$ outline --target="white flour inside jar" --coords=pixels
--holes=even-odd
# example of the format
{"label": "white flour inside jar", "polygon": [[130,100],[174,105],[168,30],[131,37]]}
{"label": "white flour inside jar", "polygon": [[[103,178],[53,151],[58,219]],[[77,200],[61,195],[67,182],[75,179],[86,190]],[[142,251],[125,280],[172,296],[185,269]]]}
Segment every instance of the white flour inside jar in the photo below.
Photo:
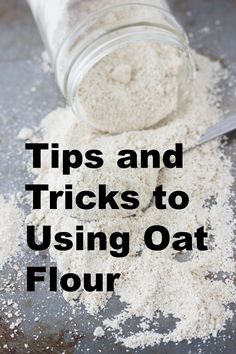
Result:
{"label": "white flour inside jar", "polygon": [[181,54],[177,49],[167,45],[155,44],[141,44],[126,47],[108,55],[92,68],[90,70],[82,81],[79,87],[78,94],[83,115],[88,118],[89,122],[98,129],[112,133],[117,133],[126,131],[143,129],[151,126],[165,118],[170,114],[176,111],[181,100],[181,75],[184,63],[182,59]]}
{"label": "white flour inside jar", "polygon": [[[57,74],[57,79],[64,88],[64,93],[77,113],[94,127],[104,132],[117,133],[134,130],[140,130],[148,128],[168,117],[172,113],[176,111],[183,102],[191,84],[191,65],[184,34],[181,28],[169,12],[167,3],[163,0],[133,1],[126,1],[118,0],[86,1],[70,0],[59,3],[53,0],[47,5],[45,0],[29,0],[37,17],[37,6],[40,5],[44,20],[41,25],[47,33],[47,39],[55,66]],[[86,69],[81,79],[76,85],[77,89],[70,98],[72,87],[68,65],[68,57],[58,63],[55,57],[63,56],[63,46],[66,39],[80,26],[89,22],[92,15],[98,20],[92,21],[91,28],[82,30],[76,36],[77,41],[68,49],[69,55],[76,46],[76,42],[80,43],[76,60],[84,55],[89,47],[96,47],[95,43],[107,33],[114,31],[121,44],[124,33],[118,30],[127,27],[126,36],[138,32],[128,41],[112,49],[107,48],[100,60]],[[85,63],[96,54],[94,48],[84,60]],[[94,15],[102,9],[110,9],[100,17]],[[134,24],[142,22],[149,24],[140,26],[139,32]],[[80,48],[87,38],[90,38],[85,48]],[[98,52],[102,52],[103,42]],[[91,45],[91,35],[94,41]],[[112,37],[108,41],[113,42]]]}
{"label": "white flour inside jar", "polygon": [[[130,254],[124,259],[111,258],[110,251],[79,252],[74,249],[68,252],[57,252],[52,245],[50,253],[62,274],[73,272],[82,277],[84,273],[100,273],[119,272],[121,277],[115,286],[114,292],[89,293],[82,290],[70,294],[64,293],[65,299],[79,311],[79,304],[83,305],[89,313],[95,316],[106,307],[109,299],[115,294],[126,307],[115,316],[104,319],[100,325],[106,336],[109,332],[127,347],[132,348],[151,346],[163,342],[189,340],[196,338],[206,339],[210,336],[218,336],[233,315],[229,305],[235,301],[235,288],[233,282],[234,263],[233,259],[234,217],[229,201],[231,196],[230,188],[233,182],[230,163],[220,149],[220,139],[186,153],[184,170],[136,171],[135,187],[145,191],[144,195],[146,202],[136,215],[110,215],[101,210],[97,210],[86,221],[86,215],[77,214],[77,219],[66,215],[63,211],[49,211],[47,195],[42,201],[43,209],[30,215],[28,221],[38,224],[40,234],[42,224],[52,224],[52,232],[66,230],[74,234],[75,226],[82,223],[85,231],[103,231],[107,234],[119,230],[130,230]],[[115,170],[113,154],[120,149],[131,148],[137,151],[158,147],[167,148],[174,142],[182,142],[186,149],[194,145],[199,137],[210,126],[221,118],[221,114],[217,107],[216,85],[225,74],[218,63],[213,63],[207,58],[194,54],[198,70],[188,101],[160,127],[155,127],[149,130],[137,131],[110,136],[97,131],[75,117],[69,108],[56,110],[43,120],[40,127],[42,136],[33,138],[41,142],[58,142],[63,148],[87,150],[94,147],[102,150],[108,165],[100,171],[99,178],[95,173],[85,174],[82,169],[67,177],[67,183],[76,183],[83,189],[89,189],[101,180],[113,186],[120,183],[126,186],[134,177],[131,171],[127,172]],[[199,252],[196,248],[188,254],[179,254],[170,247],[157,254],[146,249],[142,242],[143,233],[150,225],[157,224],[166,226],[172,235],[181,230],[192,232],[203,225],[210,230],[211,238],[208,252]],[[182,189],[188,193],[191,203],[185,211],[170,210],[158,211],[152,203],[152,188],[162,184],[167,191]],[[38,173],[34,183],[49,183],[51,189],[57,190],[59,185],[65,182],[61,178],[62,171],[50,169],[50,159],[48,154],[43,161],[43,168]],[[175,325],[163,332],[159,328],[159,320],[162,316],[175,319]],[[130,319],[138,321],[136,329],[131,332],[123,330]]]}

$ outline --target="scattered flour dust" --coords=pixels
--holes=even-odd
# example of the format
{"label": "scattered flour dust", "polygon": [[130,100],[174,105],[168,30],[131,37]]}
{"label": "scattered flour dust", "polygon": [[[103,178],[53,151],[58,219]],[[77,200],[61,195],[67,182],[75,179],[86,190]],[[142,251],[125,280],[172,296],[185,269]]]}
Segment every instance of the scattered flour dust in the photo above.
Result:
{"label": "scattered flour dust", "polygon": [[105,333],[102,327],[99,327],[95,328],[94,332],[94,336],[98,338],[100,338],[104,336],[105,334]]}
{"label": "scattered flour dust", "polygon": [[42,68],[45,73],[49,73],[54,71],[52,69],[52,64],[48,53],[47,51],[43,51],[41,54],[42,62]]}
{"label": "scattered flour dust", "polygon": [[17,137],[20,140],[26,141],[31,139],[33,137],[34,133],[32,129],[28,128],[23,128],[19,133]]}
{"label": "scattered flour dust", "polygon": [[17,207],[16,203],[12,197],[8,202],[3,195],[0,195],[0,241],[1,239],[0,248],[0,271],[2,270],[6,262],[7,262],[14,256],[19,252],[20,247],[22,240],[22,230],[23,218],[22,213],[18,207]]}
{"label": "scattered flour dust", "polygon": [[[75,185],[75,192],[83,189],[92,190],[99,183],[106,183],[109,188],[126,189],[131,186],[140,192],[143,202],[136,214],[114,213],[96,209],[92,214],[85,214],[77,210],[74,219],[66,215],[64,211],[48,211],[48,196],[43,199],[41,213],[33,211],[28,220],[38,224],[40,235],[42,223],[52,224],[52,233],[65,230],[74,234],[76,225],[83,223],[85,235],[88,231],[103,231],[107,235],[115,231],[130,231],[130,254],[122,259],[111,257],[110,252],[102,252],[97,250],[93,252],[71,250],[67,252],[57,252],[53,246],[49,252],[62,273],[74,272],[82,278],[84,273],[121,273],[121,278],[116,283],[114,293],[89,293],[81,291],[64,295],[65,299],[75,307],[82,303],[90,314],[96,315],[104,308],[111,297],[115,294],[126,307],[118,314],[104,319],[100,326],[105,330],[113,333],[117,341],[130,348],[151,346],[163,342],[188,340],[218,335],[224,328],[228,320],[232,319],[233,314],[228,305],[235,301],[233,249],[234,230],[233,211],[229,204],[231,194],[230,190],[233,180],[231,173],[231,164],[220,150],[220,139],[196,148],[185,154],[184,170],[145,170],[141,169],[122,171],[117,168],[114,157],[120,149],[152,149],[165,150],[173,146],[173,142],[183,142],[186,149],[194,145],[198,138],[207,128],[222,117],[219,111],[216,86],[221,77],[227,77],[219,64],[211,62],[208,58],[193,53],[197,68],[197,72],[189,98],[185,105],[161,124],[149,130],[131,132],[110,136],[97,131],[73,115],[69,108],[59,108],[48,115],[40,124],[41,136],[34,138],[41,142],[58,142],[63,149],[69,148],[84,151],[95,147],[103,151],[105,163],[104,168],[92,173],[82,168],[74,172],[65,179],[60,171],[50,169],[50,162],[48,153],[43,159],[43,168],[37,172],[35,183],[49,183],[51,189],[63,188],[65,182]],[[148,227],[157,223],[167,227],[171,234],[185,230],[193,233],[198,228],[204,225],[211,235],[208,252],[200,252],[195,247],[192,252],[178,253],[170,247],[161,252],[152,252],[143,245],[143,234]],[[160,211],[153,204],[152,193],[156,186],[161,185],[169,192],[182,189],[187,192],[190,198],[190,204],[186,210],[178,211],[169,209]],[[159,331],[159,322],[163,317],[173,319],[172,328],[166,328],[166,332]],[[136,329],[123,331],[129,319],[141,320]],[[97,336],[101,331],[96,329],[93,335]],[[153,328],[149,330],[149,320]]]}

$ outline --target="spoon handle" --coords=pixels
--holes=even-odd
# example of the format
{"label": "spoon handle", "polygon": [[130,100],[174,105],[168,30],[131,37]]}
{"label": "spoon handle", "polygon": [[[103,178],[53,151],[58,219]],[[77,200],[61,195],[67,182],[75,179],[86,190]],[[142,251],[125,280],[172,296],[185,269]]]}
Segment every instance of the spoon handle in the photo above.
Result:
{"label": "spoon handle", "polygon": [[236,129],[236,114],[234,114],[221,121],[212,127],[209,128],[203,136],[199,139],[198,144],[200,145],[218,137],[225,134],[230,132]]}

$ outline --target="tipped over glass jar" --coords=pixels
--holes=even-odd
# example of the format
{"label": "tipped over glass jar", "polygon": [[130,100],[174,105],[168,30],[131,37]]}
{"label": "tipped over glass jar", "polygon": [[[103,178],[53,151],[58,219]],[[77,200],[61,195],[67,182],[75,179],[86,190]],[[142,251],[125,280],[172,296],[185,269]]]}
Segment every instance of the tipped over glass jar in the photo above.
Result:
{"label": "tipped over glass jar", "polygon": [[138,130],[151,127],[165,118],[178,109],[185,99],[190,89],[193,72],[193,65],[187,37],[184,31],[170,11],[165,0],[67,0],[28,0],[39,28],[42,37],[51,59],[59,87],[76,114],[101,131],[112,133],[119,133],[132,130]]}

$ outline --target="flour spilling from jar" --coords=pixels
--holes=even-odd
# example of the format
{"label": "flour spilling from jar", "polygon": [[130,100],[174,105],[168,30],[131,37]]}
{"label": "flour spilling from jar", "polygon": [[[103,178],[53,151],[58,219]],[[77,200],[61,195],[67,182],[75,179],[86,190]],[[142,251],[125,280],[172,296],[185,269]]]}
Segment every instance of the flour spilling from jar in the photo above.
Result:
{"label": "flour spilling from jar", "polygon": [[68,1],[60,2],[52,0],[48,3],[43,0],[29,0],[33,11],[40,27],[55,68],[58,83],[63,93],[77,116],[84,119],[95,128],[104,132],[113,133],[121,133],[126,131],[146,129],[161,121],[177,110],[184,101],[190,90],[193,69],[186,36],[183,30],[171,14],[166,1],[106,1]]}
{"label": "flour spilling from jar", "polygon": [[[62,275],[72,271],[82,278],[84,273],[100,273],[119,272],[122,276],[115,285],[114,292],[89,293],[83,290],[69,294],[65,292],[63,297],[79,312],[82,305],[91,314],[98,317],[99,329],[94,329],[95,337],[99,332],[106,336],[112,336],[128,348],[146,347],[169,341],[177,342],[199,338],[217,337],[234,315],[229,306],[235,301],[235,288],[233,282],[234,262],[233,257],[234,227],[234,216],[230,202],[233,179],[230,161],[222,154],[220,139],[185,153],[184,170],[143,170],[138,168],[135,173],[131,170],[121,171],[116,167],[114,156],[118,150],[130,148],[136,151],[159,147],[164,150],[174,142],[182,142],[186,149],[193,146],[206,129],[221,118],[221,113],[217,107],[219,90],[216,86],[222,77],[226,77],[226,73],[219,65],[202,56],[192,53],[198,70],[188,99],[182,107],[159,126],[148,130],[128,132],[111,136],[97,131],[75,116],[69,108],[59,108],[48,115],[40,125],[40,136],[35,136],[33,141],[52,143],[58,142],[64,148],[86,151],[95,147],[102,150],[107,162],[103,169],[95,173],[87,173],[80,168],[65,179],[60,170],[51,170],[49,154],[44,156],[42,169],[36,172],[35,183],[49,183],[51,189],[57,189],[67,183],[74,185],[79,189],[92,190],[99,183],[105,183],[112,188],[127,188],[131,182],[142,195],[144,202],[135,215],[111,214],[99,209],[88,215],[78,210],[71,218],[63,211],[49,211],[47,195],[42,200],[42,211],[35,211],[28,217],[28,221],[38,225],[39,238],[42,231],[41,226],[46,223],[52,225],[52,232],[66,230],[73,235],[76,225],[83,223],[85,232],[93,232],[102,231],[108,234],[117,230],[130,230],[130,253],[125,259],[115,259],[110,256],[110,250],[89,252],[86,248],[82,253],[73,249],[67,252],[57,252],[52,244],[50,251],[51,255]],[[196,248],[189,253],[178,253],[170,247],[158,253],[145,249],[142,240],[142,236],[148,227],[156,223],[166,226],[172,235],[181,230],[192,232],[203,225],[210,231],[209,251],[200,253]],[[185,211],[169,210],[156,210],[152,198],[152,191],[161,184],[168,191],[183,189],[188,193],[191,203]],[[102,311],[107,309],[109,301],[115,295],[124,305],[124,310],[108,315]],[[160,327],[164,318],[170,321],[164,332]],[[129,329],[129,323],[136,323],[135,328]],[[100,319],[102,313],[106,318]]]}

